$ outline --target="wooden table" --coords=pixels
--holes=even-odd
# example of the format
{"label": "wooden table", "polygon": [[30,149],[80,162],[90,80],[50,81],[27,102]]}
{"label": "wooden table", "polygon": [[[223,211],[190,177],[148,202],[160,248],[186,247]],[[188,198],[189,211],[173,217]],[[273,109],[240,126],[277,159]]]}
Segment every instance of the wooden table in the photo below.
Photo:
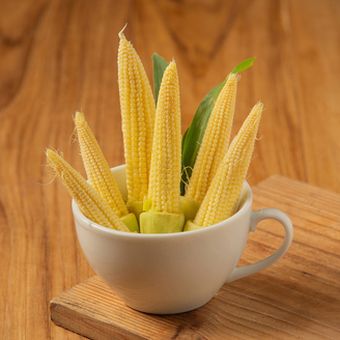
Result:
{"label": "wooden table", "polygon": [[109,0],[47,1],[42,0],[26,1],[1,1],[0,8],[0,240],[0,339],[75,339],[79,337],[52,325],[49,320],[48,301],[55,295],[92,275],[76,241],[67,194],[59,184],[51,183],[53,179],[45,165],[44,148],[49,145],[63,151],[66,158],[80,170],[81,164],[77,147],[72,141],[73,126],[72,115],[77,108],[84,110],[110,163],[115,165],[123,162],[116,69],[117,33],[125,23],[129,23],[126,34],[138,50],[151,77],[150,55],[155,51],[169,59],[174,57],[178,63],[182,97],[183,129],[188,126],[197,105],[206,92],[221,80],[240,60],[253,55],[257,57],[256,66],[242,76],[239,88],[235,126],[236,130],[253,104],[260,99],[265,103],[266,108],[256,152],[249,177],[253,184],[275,173],[306,181],[340,193],[340,137],[339,95],[340,91],[340,2],[336,0],[289,0],[196,1],[113,1]]}

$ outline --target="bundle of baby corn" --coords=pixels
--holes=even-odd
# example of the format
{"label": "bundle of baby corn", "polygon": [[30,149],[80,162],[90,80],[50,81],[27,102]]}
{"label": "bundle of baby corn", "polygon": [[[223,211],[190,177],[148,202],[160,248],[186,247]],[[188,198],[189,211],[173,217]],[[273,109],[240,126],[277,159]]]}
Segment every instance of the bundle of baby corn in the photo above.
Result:
{"label": "bundle of baby corn", "polygon": [[48,149],[46,153],[48,163],[77,203],[83,214],[94,222],[103,226],[127,232],[156,233],[180,232],[208,226],[226,219],[235,213],[239,205],[242,188],[252,156],[263,108],[261,102],[255,105],[235,137],[229,145],[230,136],[235,108],[236,95],[239,76],[232,72],[227,78],[218,96],[210,115],[192,173],[185,195],[180,195],[181,169],[181,133],[179,84],[176,64],[173,60],[167,66],[162,77],[156,105],[152,91],[142,63],[131,43],[120,33],[120,41],[118,55],[118,77],[126,167],[127,201],[124,200],[114,176],[82,112],[77,112],[74,119],[76,131],[87,179],[83,177],[55,151]]}

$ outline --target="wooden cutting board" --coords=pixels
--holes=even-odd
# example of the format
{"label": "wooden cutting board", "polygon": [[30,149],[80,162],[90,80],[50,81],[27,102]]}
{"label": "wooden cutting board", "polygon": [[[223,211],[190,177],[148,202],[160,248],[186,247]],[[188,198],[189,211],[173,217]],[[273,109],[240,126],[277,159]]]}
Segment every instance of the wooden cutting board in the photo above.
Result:
{"label": "wooden cutting board", "polygon": [[[283,210],[292,218],[295,229],[294,242],[287,254],[274,265],[260,273],[224,286],[212,301],[196,311],[170,316],[157,316],[140,313],[129,308],[121,301],[99,277],[93,277],[65,292],[51,301],[51,317],[55,324],[90,338],[97,339],[127,338],[132,339],[223,339],[229,338],[286,339],[340,339],[340,195],[303,183],[278,176],[274,176],[258,184],[254,189],[255,201],[254,208],[275,207]],[[278,247],[282,240],[283,231],[277,222],[265,221],[259,225],[257,231],[251,234],[247,248],[239,264],[251,263],[268,255]]]}

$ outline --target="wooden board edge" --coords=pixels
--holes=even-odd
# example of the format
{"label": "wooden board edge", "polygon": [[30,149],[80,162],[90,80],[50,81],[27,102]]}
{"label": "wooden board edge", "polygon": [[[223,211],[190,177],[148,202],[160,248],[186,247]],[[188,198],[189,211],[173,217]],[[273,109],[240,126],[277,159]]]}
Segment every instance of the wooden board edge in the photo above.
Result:
{"label": "wooden board edge", "polygon": [[269,182],[269,183],[275,181],[286,181],[293,182],[299,184],[304,184],[314,186],[306,182],[295,179],[278,174],[274,174],[267,177],[254,184],[254,187],[265,185]]}
{"label": "wooden board edge", "polygon": [[126,338],[136,340],[146,340],[146,338],[142,337],[116,325],[107,323],[102,320],[95,320],[92,316],[81,313],[75,308],[73,306],[63,302],[58,297],[51,300],[49,304],[50,306],[50,317],[55,325],[91,339],[111,339],[114,337]]}
{"label": "wooden board edge", "polygon": [[340,192],[335,191],[327,188],[321,187],[317,186],[319,185],[314,184],[304,181],[288,177],[278,174],[273,174],[256,183],[252,186],[253,188],[265,186],[269,184],[269,183],[281,181],[282,182],[289,182],[301,187],[307,187],[310,189],[329,195],[336,196],[340,196]]}

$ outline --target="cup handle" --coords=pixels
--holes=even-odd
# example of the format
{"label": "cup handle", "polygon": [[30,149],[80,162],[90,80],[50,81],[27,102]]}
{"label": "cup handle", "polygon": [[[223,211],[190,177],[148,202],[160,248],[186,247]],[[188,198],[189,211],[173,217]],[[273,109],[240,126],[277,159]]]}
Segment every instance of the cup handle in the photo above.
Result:
{"label": "cup handle", "polygon": [[257,223],[265,219],[274,219],[278,221],[284,226],[285,232],[284,240],[280,248],[276,250],[273,254],[264,259],[257,262],[256,263],[235,268],[226,282],[231,282],[255,273],[261,271],[275,262],[281,257],[285,254],[292,242],[293,238],[293,227],[292,223],[290,219],[286,214],[281,211],[277,209],[271,208],[265,208],[252,212],[251,218],[250,229],[251,231],[255,231]]}

